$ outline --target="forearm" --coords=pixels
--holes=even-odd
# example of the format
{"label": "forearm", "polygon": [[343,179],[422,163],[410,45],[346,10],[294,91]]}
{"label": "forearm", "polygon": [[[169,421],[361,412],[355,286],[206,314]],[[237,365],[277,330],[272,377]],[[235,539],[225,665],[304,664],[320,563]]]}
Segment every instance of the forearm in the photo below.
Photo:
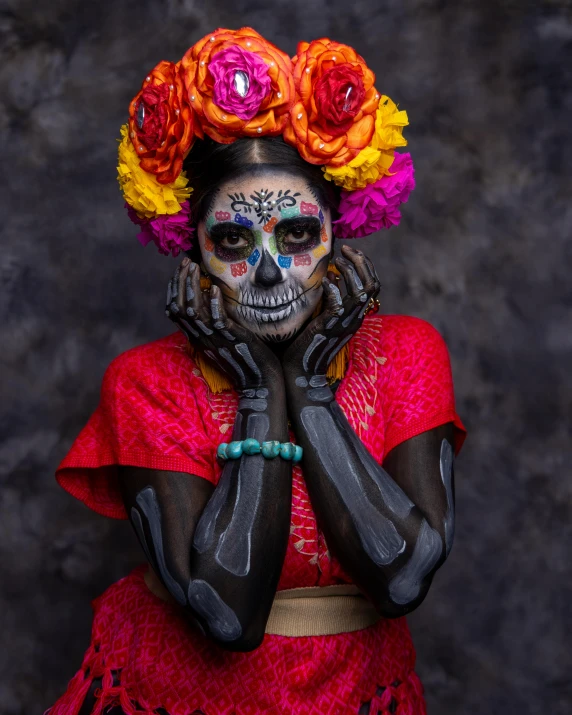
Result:
{"label": "forearm", "polygon": [[[291,500],[291,463],[281,458],[266,459],[261,455],[244,455],[226,463],[218,485],[203,512],[195,532],[191,560],[191,581],[188,591],[189,606],[199,614],[214,637],[226,643],[226,647],[244,650],[256,647],[261,639],[277,586],[285,554],[289,531]],[[284,389],[277,380],[274,385],[241,393],[232,439],[237,441],[252,438],[261,442],[273,440],[288,441],[288,433]],[[221,608],[226,614],[220,622],[212,615],[220,597],[227,608]]]}
{"label": "forearm", "polygon": [[[204,631],[221,645],[231,650],[250,650],[261,643],[286,551],[291,510],[291,464],[280,457],[266,459],[262,454],[244,454],[238,459],[230,459],[224,468],[216,489],[210,488],[208,498],[194,501],[197,490],[197,476],[190,480],[195,486],[191,488],[183,481],[167,494],[159,480],[156,488],[137,493],[135,501],[156,502],[142,505],[160,527],[149,531],[160,577],[170,592],[200,624]],[[288,440],[283,373],[278,359],[270,349],[247,329],[228,318],[220,286],[213,285],[208,296],[201,291],[199,266],[184,258],[169,285],[166,311],[195,348],[218,370],[226,375],[237,391],[240,399],[231,441],[242,441],[250,437],[258,442]],[[138,526],[140,504],[136,504],[134,527]]]}
{"label": "forearm", "polygon": [[290,417],[297,437],[304,450],[303,468],[310,497],[329,546],[344,568],[385,616],[399,616],[415,608],[427,593],[434,571],[443,563],[445,556],[443,528],[424,515],[390,476],[373,458],[355,433],[322,377],[313,377],[305,387],[305,379],[291,375],[286,378]]}
{"label": "forearm", "polygon": [[[232,650],[250,650],[261,642],[282,566],[288,539],[291,502],[291,463],[280,458],[266,459],[262,455],[243,456],[239,459],[227,461],[216,489],[206,480],[191,475],[125,467],[120,469],[120,483],[127,512],[148,559],[167,590],[206,634],[222,646]],[[288,432],[282,380],[276,380],[273,389],[244,390],[240,399],[233,434],[234,441],[251,437],[261,442],[271,440],[286,441]]]}

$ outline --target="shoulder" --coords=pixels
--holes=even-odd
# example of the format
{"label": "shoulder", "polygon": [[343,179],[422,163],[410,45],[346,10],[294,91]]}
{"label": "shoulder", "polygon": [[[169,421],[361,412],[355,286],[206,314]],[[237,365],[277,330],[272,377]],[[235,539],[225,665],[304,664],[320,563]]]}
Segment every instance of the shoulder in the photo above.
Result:
{"label": "shoulder", "polygon": [[191,372],[194,366],[187,348],[187,344],[183,335],[178,332],[165,337],[130,349],[117,356],[110,364],[106,371],[105,380],[127,378],[143,380],[151,379],[155,376],[160,376],[183,369]]}
{"label": "shoulder", "polygon": [[195,392],[199,389],[201,380],[195,364],[191,357],[186,340],[182,334],[178,332],[163,338],[129,349],[115,358],[110,364],[105,373],[102,386],[102,396],[115,399],[119,397],[127,397],[134,392],[143,393],[150,397],[154,394],[172,395],[174,400],[179,395]]}
{"label": "shoulder", "polygon": [[413,316],[401,315],[372,315],[366,317],[354,340],[354,353],[368,355],[379,362],[397,359],[402,367],[416,362],[421,359],[430,359],[432,355],[442,357],[448,354],[445,341],[437,329],[427,321]]}

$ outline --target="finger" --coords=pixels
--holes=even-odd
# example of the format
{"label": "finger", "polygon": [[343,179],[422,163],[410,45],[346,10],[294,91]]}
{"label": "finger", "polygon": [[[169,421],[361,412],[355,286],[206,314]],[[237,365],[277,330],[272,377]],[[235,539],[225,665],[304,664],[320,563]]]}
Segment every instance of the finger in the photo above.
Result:
{"label": "finger", "polygon": [[[210,326],[211,319],[210,310],[206,304],[200,286],[200,270],[196,263],[191,263],[188,268],[190,275],[190,290],[189,294],[191,306],[187,306],[185,311],[188,318],[193,319],[196,327],[205,335],[212,335],[213,331]],[[187,293],[187,283],[185,278],[184,290],[186,299]]]}
{"label": "finger", "polygon": [[339,288],[326,277],[322,279],[322,283],[325,297],[323,314],[330,316],[338,316],[344,313],[342,297]]}
{"label": "finger", "polygon": [[178,287],[180,274],[181,270],[180,264],[176,269],[170,283],[170,297],[168,294],[168,302],[167,307],[171,314],[171,318],[174,315],[178,315],[180,311],[178,304],[177,306]]}
{"label": "finger", "polygon": [[227,328],[227,317],[221,292],[218,286],[212,285],[210,292],[210,306],[213,325],[217,330],[221,330]]}
{"label": "finger", "polygon": [[165,308],[165,314],[169,317],[171,317],[171,310],[170,308],[172,300],[173,288],[173,278],[171,278],[168,284]]}
{"label": "finger", "polygon": [[[194,284],[194,272],[196,268],[196,264],[189,262],[187,273],[185,280],[185,292],[184,299],[185,315],[189,318],[194,318],[197,316],[196,307],[196,290]],[[199,290],[200,292],[200,276],[198,279]]]}
{"label": "finger", "polygon": [[343,300],[339,288],[325,276],[322,281],[324,299],[323,302],[323,310],[316,319],[316,330],[322,330],[329,331],[335,326],[339,319],[344,313]]}
{"label": "finger", "polygon": [[[200,269],[196,263],[191,263],[188,272],[190,280],[188,284],[186,281],[185,289],[187,301],[187,316],[200,319],[206,318],[200,284]],[[188,308],[192,309],[192,315]]]}
{"label": "finger", "polygon": [[177,305],[181,313],[185,313],[186,303],[186,279],[188,275],[190,260],[185,256],[181,264],[177,285],[177,295],[176,299]]}
{"label": "finger", "polygon": [[200,334],[193,326],[192,321],[189,320],[183,317],[179,317],[175,322],[182,331],[187,337],[191,336],[196,339],[200,338]]}
{"label": "finger", "polygon": [[364,253],[360,250],[344,245],[342,248],[345,259],[346,258],[352,263],[360,279],[364,290],[370,294],[375,290],[376,284],[376,278],[375,269],[372,270],[373,266],[370,267],[368,260]]}
{"label": "finger", "polygon": [[367,295],[365,292],[363,283],[355,268],[349,260],[340,257],[336,259],[335,263],[342,274],[345,282],[348,295],[352,300],[352,302],[363,302],[367,299]]}
{"label": "finger", "polygon": [[165,313],[173,321],[178,314],[180,312],[176,303],[178,274],[180,270],[180,266],[178,266],[169,282],[167,290],[166,305]]}
{"label": "finger", "polygon": [[166,301],[165,305],[167,314],[169,313],[169,306],[171,302],[172,290],[172,282],[173,282],[172,278],[171,278],[168,283],[166,299]]}
{"label": "finger", "polygon": [[374,265],[372,261],[369,257],[364,255],[365,260],[369,269],[372,278],[373,284],[373,290],[370,297],[376,297],[381,287],[381,283]]}
{"label": "finger", "polygon": [[366,257],[367,264],[372,275],[373,286],[371,291],[369,292],[369,296],[370,302],[378,297],[381,287],[381,283],[377,274],[375,267],[370,259]]}

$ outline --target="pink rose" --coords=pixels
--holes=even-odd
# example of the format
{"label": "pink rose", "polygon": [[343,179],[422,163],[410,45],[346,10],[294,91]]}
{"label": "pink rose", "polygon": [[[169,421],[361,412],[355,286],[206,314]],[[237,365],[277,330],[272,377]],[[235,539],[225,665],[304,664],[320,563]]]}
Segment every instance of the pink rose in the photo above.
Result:
{"label": "pink rose", "polygon": [[257,113],[262,102],[269,92],[271,87],[271,79],[268,74],[268,66],[256,53],[246,51],[237,45],[220,51],[213,56],[208,66],[209,71],[214,80],[213,100],[216,105],[230,114],[234,114],[242,120],[250,121]]}

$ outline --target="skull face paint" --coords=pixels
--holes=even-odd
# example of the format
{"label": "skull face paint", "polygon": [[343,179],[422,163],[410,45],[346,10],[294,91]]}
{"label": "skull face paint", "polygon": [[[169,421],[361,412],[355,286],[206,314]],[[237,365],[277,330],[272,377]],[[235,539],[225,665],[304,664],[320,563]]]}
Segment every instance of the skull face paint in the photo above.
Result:
{"label": "skull face paint", "polygon": [[203,221],[198,225],[198,236],[204,266],[221,290],[229,316],[265,341],[278,342],[292,337],[312,314],[322,295],[322,279],[326,274],[332,247],[332,233],[330,211],[319,203],[314,191],[303,179],[289,173],[270,169],[224,183],[219,189]]}

